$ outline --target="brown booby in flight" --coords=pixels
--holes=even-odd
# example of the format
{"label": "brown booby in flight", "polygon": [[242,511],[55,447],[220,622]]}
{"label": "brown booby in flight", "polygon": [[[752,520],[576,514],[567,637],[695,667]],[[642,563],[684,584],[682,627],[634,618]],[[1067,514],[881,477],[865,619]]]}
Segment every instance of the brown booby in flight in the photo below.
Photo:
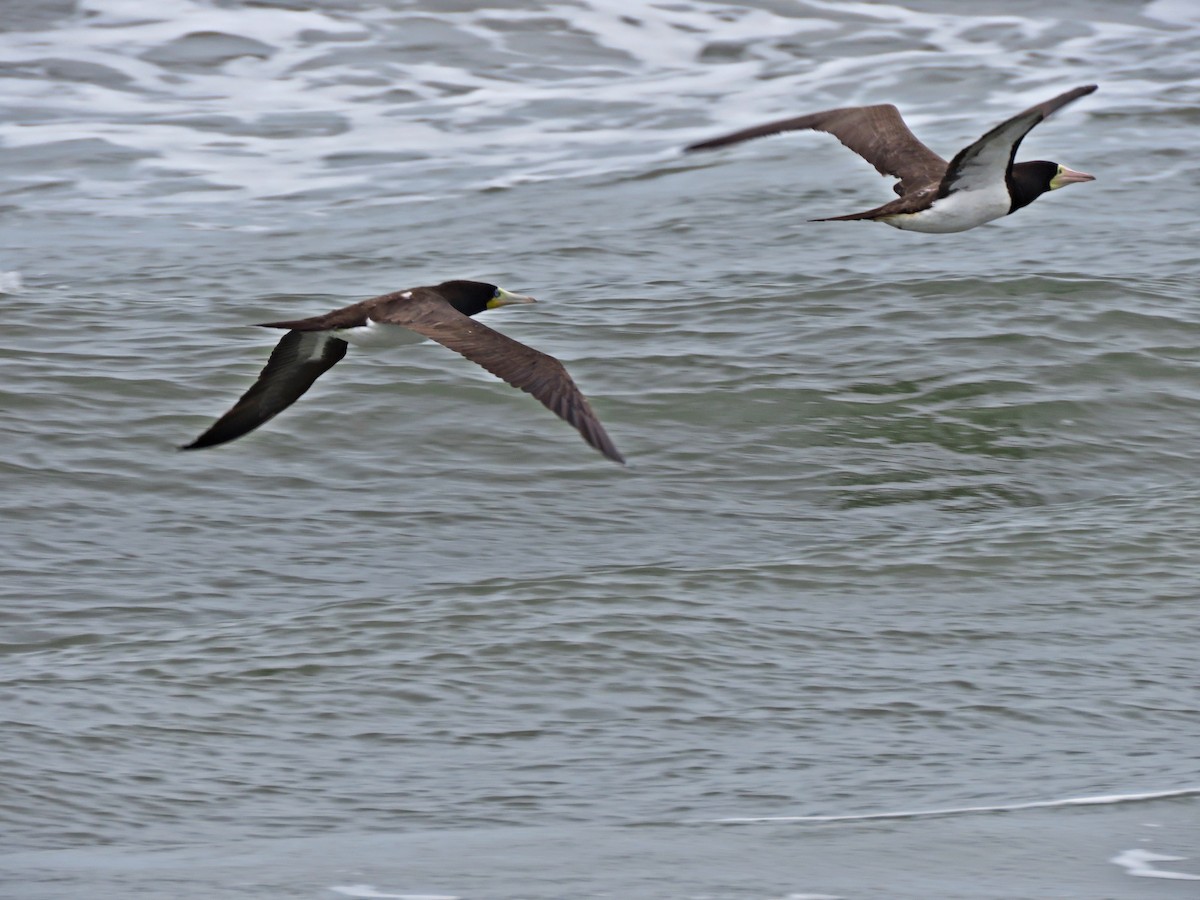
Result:
{"label": "brown booby in flight", "polygon": [[311,387],[315,380],[344,357],[349,343],[363,346],[413,343],[428,338],[448,347],[512,385],[527,392],[579,431],[585,441],[614,462],[625,462],[560,361],[512,339],[471,318],[482,311],[515,303],[533,303],[534,299],[481,282],[453,280],[434,286],[418,287],[379,296],[319,316],[291,321],[264,323],[262,327],[287,329],[256,381],[228,412],[193,442],[179,449],[191,450],[214,446],[236,439],[262,425],[292,404]]}
{"label": "brown booby in flight", "polygon": [[957,153],[948,164],[913,135],[893,104],[835,109],[767,123],[687,146],[688,151],[712,149],[759,137],[795,130],[815,130],[830,133],[876,168],[882,174],[900,179],[894,188],[899,198],[871,210],[814,221],[878,220],[903,230],[938,233],[963,231],[1019,210],[1046,192],[1072,183],[1092,181],[1095,177],[1049,161],[1013,162],[1019,144],[1032,128],[1056,110],[1096,90],[1097,85],[1086,85],[1070,90],[1011,117]]}

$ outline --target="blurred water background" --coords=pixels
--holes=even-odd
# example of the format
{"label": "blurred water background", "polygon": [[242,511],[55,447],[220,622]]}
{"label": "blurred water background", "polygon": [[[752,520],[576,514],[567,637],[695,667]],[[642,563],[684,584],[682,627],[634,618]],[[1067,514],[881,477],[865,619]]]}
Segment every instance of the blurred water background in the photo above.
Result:
{"label": "blurred water background", "polygon": [[[1021,2],[494,0],[4,0],[0,22],[0,472],[0,700],[0,887],[17,898],[322,898],[888,900],[1140,899],[1200,897],[1200,479],[1199,8],[1189,0]],[[565,361],[631,465],[607,463],[539,405],[435,344],[349,357],[295,407],[250,437],[215,452],[176,454],[235,399],[261,367],[276,335],[250,327],[449,277],[481,277],[543,301],[490,315],[489,323]],[[808,223],[886,201],[891,185],[827,135],[800,134],[684,158],[681,145],[736,127],[839,105],[894,101],[920,137],[945,157],[1025,106],[1092,81],[1101,89],[1036,128],[1020,151],[1097,175],[1001,221],[959,235],[915,235],[868,223]]]}

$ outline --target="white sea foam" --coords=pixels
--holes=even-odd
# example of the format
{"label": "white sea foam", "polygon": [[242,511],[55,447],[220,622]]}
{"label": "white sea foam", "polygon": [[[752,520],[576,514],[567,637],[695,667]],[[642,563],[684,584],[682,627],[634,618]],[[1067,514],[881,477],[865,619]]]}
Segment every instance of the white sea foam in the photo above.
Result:
{"label": "white sea foam", "polygon": [[1158,868],[1151,864],[1155,862],[1181,861],[1189,858],[1185,857],[1159,854],[1140,849],[1130,849],[1117,854],[1110,861],[1126,870],[1127,874],[1134,876],[1179,880],[1200,880],[1200,875]]}
{"label": "white sea foam", "polygon": [[0,294],[12,294],[19,293],[23,287],[21,275],[19,271],[0,271]]}
{"label": "white sea foam", "polygon": [[[1180,24],[1170,35],[1146,20],[1073,22],[1064,35],[1059,19],[924,12],[876,3],[807,0],[788,12],[696,2],[631,7],[620,0],[548,1],[541,10],[299,10],[273,6],[224,8],[199,0],[163,0],[149,17],[138,0],[84,0],[80,14],[41,32],[0,33],[0,63],[12,70],[43,68],[50,76],[9,79],[0,142],[15,149],[95,138],[136,154],[131,177],[114,178],[106,171],[80,174],[81,199],[139,201],[150,186],[164,185],[151,202],[161,205],[177,192],[189,202],[214,201],[346,191],[391,196],[434,190],[440,193],[654,166],[665,152],[717,129],[827,105],[888,99],[900,102],[914,128],[935,120],[949,146],[975,137],[996,117],[1109,69],[1115,46],[1154,45],[1161,67],[1183,66],[1200,29],[1167,0],[1151,4],[1157,16]],[[1144,70],[1133,65],[1104,85],[1104,102],[1154,103],[1155,87]],[[53,75],[53,64],[102,66],[109,76]],[[945,85],[950,77],[973,101],[965,106]],[[12,177],[36,183],[45,174],[33,169]],[[435,27],[428,42],[408,36]]]}
{"label": "white sea foam", "polygon": [[1175,24],[1200,26],[1200,6],[1190,0],[1153,0],[1141,11],[1145,17]]}
{"label": "white sea foam", "polygon": [[330,890],[344,896],[366,900],[461,900],[456,895],[397,893],[380,892],[371,885],[362,884],[341,886],[331,886]]}
{"label": "white sea foam", "polygon": [[979,806],[953,807],[919,810],[907,810],[871,813],[835,815],[758,817],[734,817],[711,820],[716,823],[730,824],[785,823],[828,823],[893,819],[905,819],[952,816],[1049,808],[1122,804],[1192,796],[1200,796],[1200,786],[1165,791],[1125,794],[1107,795]]}

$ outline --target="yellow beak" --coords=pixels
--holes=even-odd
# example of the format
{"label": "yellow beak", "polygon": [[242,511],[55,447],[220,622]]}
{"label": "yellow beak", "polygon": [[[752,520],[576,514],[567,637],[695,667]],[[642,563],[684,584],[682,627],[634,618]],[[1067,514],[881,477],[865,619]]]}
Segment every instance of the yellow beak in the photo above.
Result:
{"label": "yellow beak", "polygon": [[1060,165],[1058,172],[1050,182],[1050,186],[1051,190],[1059,188],[1068,184],[1086,182],[1095,180],[1095,176],[1081,172],[1075,171]]}
{"label": "yellow beak", "polygon": [[537,301],[530,296],[513,293],[499,288],[496,295],[488,301],[487,308],[492,309],[511,304],[526,303],[533,303]]}

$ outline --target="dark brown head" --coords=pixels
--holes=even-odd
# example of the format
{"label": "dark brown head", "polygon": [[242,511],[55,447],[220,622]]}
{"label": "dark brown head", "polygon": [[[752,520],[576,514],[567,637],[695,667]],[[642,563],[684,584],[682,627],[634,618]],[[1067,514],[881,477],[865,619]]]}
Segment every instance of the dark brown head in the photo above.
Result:
{"label": "dark brown head", "polygon": [[1009,178],[1009,185],[1012,201],[1010,213],[1026,206],[1042,194],[1069,184],[1094,180],[1094,176],[1072,170],[1054,162],[1038,160],[1013,164]]}
{"label": "dark brown head", "polygon": [[530,303],[535,302],[534,298],[509,292],[492,284],[463,280],[450,280],[435,286],[433,290],[440,294],[458,311],[469,316],[473,316],[483,311],[514,303]]}

